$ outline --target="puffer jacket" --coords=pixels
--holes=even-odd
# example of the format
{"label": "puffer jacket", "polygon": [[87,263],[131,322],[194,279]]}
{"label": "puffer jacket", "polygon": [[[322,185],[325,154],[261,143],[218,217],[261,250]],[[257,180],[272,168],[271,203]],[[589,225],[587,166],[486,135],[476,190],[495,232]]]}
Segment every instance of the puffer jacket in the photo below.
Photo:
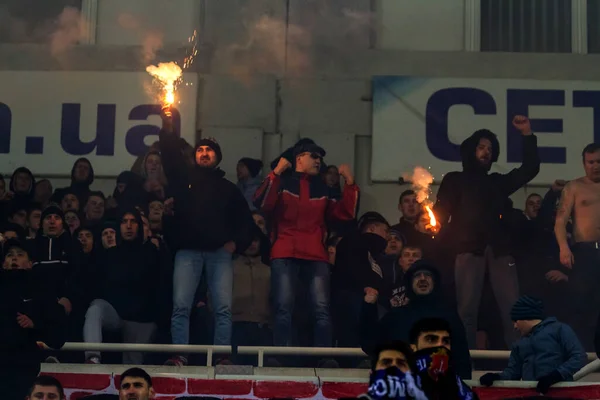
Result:
{"label": "puffer jacket", "polygon": [[513,380],[536,381],[556,370],[560,373],[564,381],[571,381],[574,374],[586,364],[587,358],[585,351],[575,333],[569,326],[558,321],[553,317],[544,319],[541,323],[534,327],[531,333],[521,339],[513,345],[508,365],[501,375],[501,380]]}

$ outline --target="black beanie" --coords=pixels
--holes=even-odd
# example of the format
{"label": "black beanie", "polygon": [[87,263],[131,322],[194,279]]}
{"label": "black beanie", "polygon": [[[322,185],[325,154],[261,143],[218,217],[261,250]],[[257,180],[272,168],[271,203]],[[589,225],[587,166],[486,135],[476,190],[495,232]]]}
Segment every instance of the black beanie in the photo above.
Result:
{"label": "black beanie", "polygon": [[61,208],[57,205],[53,203],[49,205],[42,211],[41,217],[41,221],[42,221],[48,216],[54,214],[60,216],[64,221],[64,214]]}
{"label": "black beanie", "polygon": [[522,320],[544,320],[543,305],[541,300],[525,295],[526,296],[521,296],[513,306],[511,310],[511,318],[513,321]]}
{"label": "black beanie", "polygon": [[216,140],[217,139],[211,138],[204,138],[199,140],[196,146],[196,150],[201,146],[206,146],[211,148],[216,154],[217,160],[217,164],[219,164],[222,160],[222,152],[220,146]]}
{"label": "black beanie", "polygon": [[263,162],[261,160],[249,158],[241,158],[238,163],[241,163],[245,165],[248,169],[250,173],[251,177],[256,177],[260,172],[263,166]]}

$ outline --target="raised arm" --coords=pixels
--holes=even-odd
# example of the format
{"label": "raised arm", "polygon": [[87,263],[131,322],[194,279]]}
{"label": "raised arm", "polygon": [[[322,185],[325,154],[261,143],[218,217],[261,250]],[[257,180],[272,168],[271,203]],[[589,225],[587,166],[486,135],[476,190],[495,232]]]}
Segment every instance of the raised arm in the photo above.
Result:
{"label": "raised arm", "polygon": [[568,268],[573,268],[574,258],[569,246],[567,236],[567,230],[566,228],[572,213],[574,204],[574,182],[569,182],[564,188],[562,192],[558,210],[557,212],[554,229],[556,239],[560,249],[560,260],[563,265]]}
{"label": "raised arm", "polygon": [[281,184],[281,174],[291,167],[291,163],[286,159],[282,157],[279,161],[277,166],[267,176],[254,195],[253,200],[255,207],[265,214],[270,214],[276,207],[279,197],[279,188]]}
{"label": "raised arm", "polygon": [[355,184],[354,177],[351,172],[349,166],[344,164],[339,166],[339,173],[343,176],[345,183],[342,194],[342,198],[338,201],[330,198],[327,210],[327,219],[329,220],[340,221],[353,220],[358,212],[359,202],[359,196],[360,192],[359,187]]}
{"label": "raised arm", "polygon": [[172,115],[170,109],[164,108],[161,116],[163,123],[162,129],[159,134],[159,144],[164,171],[170,186],[179,189],[185,188],[188,184],[188,175],[189,171],[182,150],[180,137],[176,133],[173,128]]}

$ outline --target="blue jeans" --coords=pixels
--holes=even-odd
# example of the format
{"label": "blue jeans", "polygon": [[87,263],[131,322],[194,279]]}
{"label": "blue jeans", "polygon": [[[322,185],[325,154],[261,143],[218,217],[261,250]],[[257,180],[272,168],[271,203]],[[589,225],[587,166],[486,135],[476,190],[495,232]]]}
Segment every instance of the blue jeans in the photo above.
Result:
{"label": "blue jeans", "polygon": [[205,271],[215,320],[214,345],[230,345],[232,329],[231,312],[233,277],[232,255],[223,248],[210,252],[194,250],[179,250],[176,255],[175,260],[173,282],[173,310],[171,322],[171,331],[173,344],[189,344],[189,326],[191,309],[195,306],[194,297],[202,276],[203,270]]}
{"label": "blue jeans", "polygon": [[314,347],[332,347],[332,331],[329,308],[330,274],[328,263],[289,258],[287,259],[273,259],[271,266],[271,285],[273,296],[275,321],[274,328],[274,346],[290,346],[292,335],[292,316],[294,308],[296,282],[298,279],[302,286],[308,288],[309,301],[312,308],[314,319]]}

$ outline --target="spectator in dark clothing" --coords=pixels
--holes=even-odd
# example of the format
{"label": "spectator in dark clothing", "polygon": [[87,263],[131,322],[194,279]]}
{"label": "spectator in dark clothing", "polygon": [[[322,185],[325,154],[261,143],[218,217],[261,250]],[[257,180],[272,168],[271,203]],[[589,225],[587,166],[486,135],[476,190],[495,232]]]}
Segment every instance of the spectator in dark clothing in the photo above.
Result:
{"label": "spectator in dark clothing", "polygon": [[253,198],[256,191],[262,182],[263,178],[261,172],[263,165],[261,160],[249,158],[243,158],[238,161],[237,168],[237,186],[241,191],[249,206],[250,210],[255,211],[256,207],[253,203]]}
{"label": "spectator in dark clothing", "polygon": [[524,216],[529,220],[537,219],[540,208],[542,204],[542,196],[537,193],[532,193],[527,196],[525,207],[523,212]]}
{"label": "spectator in dark clothing", "polygon": [[377,298],[378,292],[367,293],[364,299],[361,318],[361,348],[370,355],[376,343],[392,340],[409,340],[410,328],[418,321],[425,318],[441,318],[449,322],[453,334],[452,345],[456,370],[460,377],[464,379],[471,379],[471,361],[464,328],[460,319],[455,311],[447,306],[445,301],[441,297],[441,282],[437,269],[423,259],[414,263],[404,276],[409,304],[405,307],[393,308],[378,322]]}
{"label": "spectator in dark clothing", "polygon": [[400,231],[396,229],[392,228],[389,233],[388,239],[387,246],[384,253],[388,256],[395,257],[395,258],[399,257],[401,253],[403,248],[406,244],[406,240]]}
{"label": "spectator in dark clothing", "polygon": [[53,194],[53,188],[51,182],[47,179],[43,179],[35,183],[34,194],[34,201],[40,204],[44,208],[48,205]]}
{"label": "spectator in dark clothing", "polygon": [[[173,282],[173,310],[171,331],[174,344],[189,344],[189,320],[195,294],[203,273],[205,271],[215,316],[215,330],[214,341],[215,345],[229,345],[231,341],[232,326],[231,311],[233,270],[232,255],[236,252],[243,252],[251,243],[251,231],[254,225],[246,201],[236,186],[224,178],[224,173],[218,166],[222,159],[221,148],[214,139],[200,139],[195,152],[195,165],[191,168],[182,156],[181,141],[173,130],[172,119],[166,110],[163,114],[163,129],[159,136],[163,164],[174,200],[174,208],[172,242],[176,251]],[[188,361],[182,354],[171,359],[168,363],[174,365],[182,365]]]}
{"label": "spectator in dark clothing", "polygon": [[29,206],[31,202],[26,203],[24,202],[18,202],[12,201],[9,206],[8,217],[7,219],[9,223],[14,223],[20,225],[23,229],[27,230],[27,211]]}
{"label": "spectator in dark clothing", "polygon": [[157,198],[151,198],[148,204],[149,211],[148,216],[150,227],[154,235],[160,235],[163,230],[163,222],[162,224],[164,209],[164,205],[163,201]]}
{"label": "spectator in dark clothing", "polygon": [[5,240],[10,239],[16,239],[23,242],[26,238],[26,231],[18,224],[8,222],[4,224],[0,227],[0,231],[2,234]]}
{"label": "spectator in dark clothing", "polygon": [[330,198],[328,189],[319,176],[322,159],[326,152],[316,144],[299,144],[293,151],[292,155],[284,153],[275,168],[267,177],[257,192],[255,198],[255,204],[272,221],[274,237],[271,259],[272,287],[275,313],[274,342],[275,346],[290,346],[292,338],[292,318],[296,293],[295,280],[300,279],[304,287],[308,289],[313,310],[314,322],[314,345],[320,347],[331,347],[332,337],[329,309],[330,304],[329,295],[330,277],[327,254],[324,245],[327,229],[326,222],[333,220],[353,220],[358,206],[359,190],[348,165],[339,167],[340,173],[345,179],[345,185],[341,201]]}
{"label": "spectator in dark clothing", "polygon": [[91,191],[90,187],[94,180],[94,171],[90,161],[86,158],[78,158],[75,162],[71,171],[71,185],[65,188],[57,189],[52,197],[51,201],[54,202],[59,203],[64,196],[65,192],[69,191],[76,195],[81,204],[85,204],[89,195],[90,195]]}
{"label": "spectator in dark clothing", "polygon": [[404,307],[409,304],[409,300],[407,296],[407,285],[406,287],[404,276],[415,262],[423,258],[423,252],[421,248],[417,246],[410,245],[402,249],[400,256],[396,258],[390,267],[383,270],[384,280],[384,284],[378,298],[380,303],[385,310],[398,307]]}
{"label": "spectator in dark clothing", "polygon": [[406,243],[414,241],[413,238],[416,232],[415,227],[418,215],[421,211],[421,207],[417,200],[416,194],[414,190],[404,190],[399,197],[398,209],[402,215],[398,224],[392,226],[392,230],[399,232],[406,239]]}
{"label": "spectator in dark clothing", "polygon": [[103,249],[108,249],[116,246],[117,242],[116,243],[117,233],[119,227],[117,223],[113,221],[104,221],[102,225],[101,232],[101,241]]}
{"label": "spectator in dark clothing", "polygon": [[332,285],[332,310],[335,327],[335,335],[338,347],[358,347],[360,343],[360,313],[365,290],[370,289],[380,290],[383,283],[383,273],[382,268],[376,260],[384,253],[390,224],[379,213],[368,212],[359,219],[360,230],[343,238],[338,245],[336,251],[336,260],[331,279]]}
{"label": "spectator in dark clothing", "polygon": [[19,167],[14,172],[10,180],[9,189],[12,194],[12,203],[20,204],[26,208],[33,199],[35,183],[35,179],[31,171],[24,167]]}
{"label": "spectator in dark clothing", "polygon": [[41,215],[43,208],[40,203],[31,203],[31,204],[27,212],[27,239],[35,238],[40,227]]}
{"label": "spectator in dark clothing", "polygon": [[45,399],[60,400],[66,400],[64,389],[59,380],[52,376],[46,375],[41,375],[34,380],[26,400],[36,400],[40,399],[45,400]]}
{"label": "spectator in dark clothing", "polygon": [[73,238],[78,240],[81,244],[82,249],[83,253],[87,255],[91,254],[94,249],[96,245],[95,241],[94,232],[90,229],[85,227],[81,227],[75,231],[73,235]]}
{"label": "spectator in dark clothing", "polygon": [[[97,261],[95,298],[86,312],[84,330],[84,341],[88,343],[102,343],[102,330],[122,331],[124,343],[150,343],[156,329],[158,288],[158,279],[160,279],[160,263],[155,249],[145,246],[143,242],[143,224],[139,212],[133,208],[122,212],[117,237],[118,245],[100,252]],[[123,361],[127,364],[143,364],[143,356],[140,352],[124,353]],[[100,363],[100,354],[96,352],[86,352],[87,363]]]}
{"label": "spectator in dark clothing", "polygon": [[55,349],[60,349],[66,341],[63,330],[66,316],[61,306],[53,299],[47,297],[46,292],[39,287],[32,275],[32,263],[27,247],[17,240],[9,240],[3,246],[5,255],[0,275],[0,371],[0,385],[4,399],[24,399],[40,369],[42,354],[37,344],[38,340]]}
{"label": "spectator in dark clothing", "polygon": [[94,191],[89,193],[84,209],[84,219],[83,224],[93,229],[97,228],[101,222],[104,216],[105,212],[105,197],[103,193],[98,191]]}
{"label": "spectator in dark clothing", "polygon": [[68,227],[69,232],[72,234],[81,226],[81,219],[79,215],[76,211],[72,210],[69,210],[64,212],[64,220],[66,224]]}
{"label": "spectator in dark clothing", "polygon": [[416,322],[412,327],[410,333],[411,346],[415,354],[418,379],[421,387],[429,400],[468,400],[478,398],[457,374],[452,355],[452,328],[446,320],[439,318],[426,318]]}
{"label": "spectator in dark clothing", "polygon": [[470,347],[475,349],[476,339],[477,319],[483,285],[487,271],[489,271],[490,281],[503,318],[504,334],[507,346],[515,339],[509,315],[510,308],[517,299],[519,294],[516,268],[514,260],[510,253],[510,230],[508,224],[502,217],[506,210],[506,201],[508,197],[534,178],[539,171],[540,161],[537,151],[537,139],[532,133],[529,121],[526,117],[518,116],[512,121],[515,128],[520,131],[523,137],[523,165],[506,174],[489,173],[492,164],[498,160],[500,148],[496,135],[488,130],[479,130],[463,142],[460,147],[463,166],[463,172],[450,172],[445,175],[438,191],[434,211],[441,225],[441,233],[435,237],[456,251],[456,257],[454,267],[458,310],[465,325]]}
{"label": "spectator in dark clothing", "polygon": [[521,333],[521,339],[513,346],[507,368],[500,374],[490,373],[483,375],[480,379],[481,385],[490,386],[497,380],[513,380],[538,381],[537,389],[539,393],[546,394],[550,387],[559,382],[573,380],[573,375],[586,364],[587,356],[583,347],[573,330],[568,325],[558,322],[554,317],[546,318],[543,312],[543,304],[540,300],[527,296],[522,296],[514,305],[511,311],[511,318],[514,322],[515,328]]}
{"label": "spectator in dark clothing", "polygon": [[66,188],[61,190],[60,195],[61,193],[60,199],[58,199],[61,209],[65,212],[70,210],[78,212],[81,211],[81,202],[77,194],[70,188]]}

